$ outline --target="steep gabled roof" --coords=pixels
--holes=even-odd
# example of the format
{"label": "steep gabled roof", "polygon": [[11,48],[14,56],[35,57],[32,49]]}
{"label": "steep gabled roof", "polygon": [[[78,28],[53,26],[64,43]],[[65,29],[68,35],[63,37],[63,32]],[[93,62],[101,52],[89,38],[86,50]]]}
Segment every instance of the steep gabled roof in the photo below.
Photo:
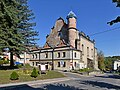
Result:
{"label": "steep gabled roof", "polygon": [[[46,38],[46,42],[44,46],[44,48],[48,48],[49,46],[50,45],[52,45],[56,47],[60,44],[62,43],[60,42],[65,42],[62,44],[66,45],[64,44],[67,43],[68,39],[67,41],[68,37],[67,36],[68,34],[67,29],[67,25],[61,17],[58,19],[57,20],[55,24],[55,26],[53,26],[52,30],[51,28],[51,32]],[[47,44],[49,43],[49,45]]]}

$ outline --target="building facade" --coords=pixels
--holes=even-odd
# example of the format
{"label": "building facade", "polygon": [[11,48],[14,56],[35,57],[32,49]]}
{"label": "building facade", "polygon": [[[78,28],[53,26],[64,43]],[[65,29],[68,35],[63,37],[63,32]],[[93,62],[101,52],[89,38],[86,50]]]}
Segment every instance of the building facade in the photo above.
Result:
{"label": "building facade", "polygon": [[114,61],[113,70],[119,70],[120,68],[120,60],[116,60]]}
{"label": "building facade", "polygon": [[90,37],[85,35],[85,33],[84,32],[80,32],[76,27],[77,18],[75,14],[74,14],[71,10],[67,16],[67,23],[60,17],[56,22],[52,29],[51,27],[51,32],[50,34],[46,36],[46,42],[42,49],[36,50],[31,51],[30,59],[30,63],[32,66],[36,66],[39,64],[37,63],[46,64],[46,69],[52,69],[67,70],[76,69],[89,68],[98,69],[97,53],[97,49],[95,47],[95,40],[90,40]]}

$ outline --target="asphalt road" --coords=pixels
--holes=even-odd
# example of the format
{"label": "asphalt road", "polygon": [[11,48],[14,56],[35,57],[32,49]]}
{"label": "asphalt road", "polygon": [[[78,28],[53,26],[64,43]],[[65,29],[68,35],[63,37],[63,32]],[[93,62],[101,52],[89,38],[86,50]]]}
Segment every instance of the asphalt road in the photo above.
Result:
{"label": "asphalt road", "polygon": [[120,90],[120,76],[118,76],[111,74],[107,73],[103,75],[95,76],[83,76],[75,74],[67,73],[65,74],[69,77],[71,77],[71,80],[57,83],[45,85],[42,85],[35,88],[43,88],[47,90]]}
{"label": "asphalt road", "polygon": [[10,89],[6,89],[9,90],[120,90],[120,76],[114,75],[107,73],[103,75],[93,76],[82,76],[78,74],[73,74],[68,72],[64,72],[66,73],[64,74],[70,78],[70,80],[62,81],[54,83],[44,84],[36,84],[29,86],[31,85],[22,85],[18,87],[14,88],[14,87]]}

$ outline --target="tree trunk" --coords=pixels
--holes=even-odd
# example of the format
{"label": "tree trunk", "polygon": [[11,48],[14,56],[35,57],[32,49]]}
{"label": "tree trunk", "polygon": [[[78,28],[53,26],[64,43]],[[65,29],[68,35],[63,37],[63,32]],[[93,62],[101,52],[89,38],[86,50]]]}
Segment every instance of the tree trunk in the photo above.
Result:
{"label": "tree trunk", "polygon": [[13,55],[13,51],[10,51],[10,66],[13,67],[14,65]]}

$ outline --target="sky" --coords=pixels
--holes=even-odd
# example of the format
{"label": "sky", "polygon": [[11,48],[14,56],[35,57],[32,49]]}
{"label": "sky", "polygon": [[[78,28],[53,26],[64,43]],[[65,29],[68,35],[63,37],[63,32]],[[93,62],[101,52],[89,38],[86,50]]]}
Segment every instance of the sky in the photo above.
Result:
{"label": "sky", "polygon": [[[76,14],[77,18],[77,28],[79,31],[83,31],[86,35],[89,35],[91,39],[95,39],[96,43],[96,45],[95,45],[97,49],[103,51],[103,52],[105,56],[109,56],[120,55],[120,28],[117,27],[120,27],[120,23],[115,24],[111,26],[106,23],[114,19],[119,15],[120,15],[120,8],[118,8],[117,9],[116,4],[112,3],[112,0],[29,0],[28,4],[30,9],[32,10],[36,18],[35,18],[34,22],[36,22],[36,26],[33,28],[40,33],[39,34],[38,38],[41,39],[37,41],[38,45],[42,47],[45,43],[47,34],[50,34],[51,30],[51,29],[55,24],[56,20],[60,17],[62,17],[67,23],[66,17],[71,10]],[[94,33],[97,33],[106,31],[108,30],[109,32],[98,34],[97,34]],[[111,30],[111,29],[115,29],[113,28],[117,28],[119,29]],[[96,34],[93,35],[91,34]],[[109,31],[110,29],[111,31]]]}

